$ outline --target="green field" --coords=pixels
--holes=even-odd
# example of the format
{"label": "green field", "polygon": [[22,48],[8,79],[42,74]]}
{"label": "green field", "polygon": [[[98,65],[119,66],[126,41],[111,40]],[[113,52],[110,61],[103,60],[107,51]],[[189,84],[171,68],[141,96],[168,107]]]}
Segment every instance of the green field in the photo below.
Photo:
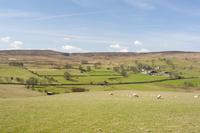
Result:
{"label": "green field", "polygon": [[[194,99],[193,97],[196,93],[168,92],[150,92],[136,91],[140,97],[138,98],[130,98],[126,95],[132,91],[115,91],[113,96],[108,95],[108,92],[99,92],[73,93],[61,95],[29,98],[0,99],[0,129],[1,133],[6,133],[10,132],[15,133],[53,133],[57,132],[72,133],[113,133],[154,132],[165,132],[196,133],[200,132],[200,99]],[[163,99],[157,101],[156,96],[159,94],[163,95]]]}
{"label": "green field", "polygon": [[0,99],[3,98],[3,99],[8,98],[16,98],[27,97],[31,97],[45,95],[41,93],[38,93],[40,92],[30,90],[25,88],[25,86],[19,85],[20,86],[12,85],[0,85]]}
{"label": "green field", "polygon": [[[5,80],[7,80],[7,82],[15,82],[17,81],[9,81],[11,80],[7,78],[9,78],[13,77],[14,78],[21,78],[25,80],[29,78],[30,77],[34,77],[35,75],[24,69],[19,67],[10,66],[6,65],[0,65],[0,79],[2,82],[6,82]],[[7,79],[5,79],[6,77]]]}
{"label": "green field", "polygon": [[[183,58],[179,59],[172,57],[160,58],[159,56],[153,60],[153,57],[144,56],[138,58],[137,62],[134,58],[125,58],[118,57],[118,59],[112,58],[115,62],[110,61],[104,64],[105,59],[101,55],[100,59],[104,59],[95,67],[95,60],[87,56],[88,62],[84,64],[80,62],[68,65],[68,69],[65,64],[60,63],[62,59],[58,60],[59,64],[54,64],[47,61],[39,65],[40,61],[33,63],[34,59],[22,66],[12,66],[13,64],[4,63],[0,64],[0,133],[84,133],[146,133],[144,132],[153,133],[200,133],[200,98],[194,98],[200,94],[200,63],[193,58],[189,59]],[[139,98],[133,97],[129,97],[128,94],[133,92],[138,94]],[[158,94],[162,95],[163,99],[157,99]],[[111,91],[115,95],[108,95]],[[125,64],[123,61],[127,61]]]}

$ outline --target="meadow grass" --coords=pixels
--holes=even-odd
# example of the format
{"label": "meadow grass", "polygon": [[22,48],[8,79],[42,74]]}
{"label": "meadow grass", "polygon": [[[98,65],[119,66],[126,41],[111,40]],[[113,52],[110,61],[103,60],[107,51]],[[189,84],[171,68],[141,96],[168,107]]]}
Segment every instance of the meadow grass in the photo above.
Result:
{"label": "meadow grass", "polygon": [[[108,95],[108,92],[96,92],[74,93],[52,96],[46,96],[30,98],[25,98],[15,99],[17,98],[0,99],[0,132],[5,133],[9,132],[16,133],[53,133],[57,132],[74,133],[113,133],[154,132],[175,132],[186,133],[191,132],[196,133],[200,133],[200,99],[194,99],[193,97],[196,93],[170,92],[161,92],[157,91],[153,92],[133,91],[139,95],[139,98],[130,98],[126,95],[132,91],[114,91],[114,96]],[[155,99],[158,94],[162,95],[164,99],[159,100]]]}
{"label": "meadow grass", "polygon": [[8,66],[0,66],[0,76],[3,77],[17,77],[25,79],[28,79],[30,77],[34,77],[35,75],[24,69],[20,67]]}
{"label": "meadow grass", "polygon": [[28,97],[39,96],[43,95],[43,94],[36,91],[34,91],[30,89],[26,89],[25,86],[21,85],[0,85],[0,98],[15,98]]}
{"label": "meadow grass", "polygon": [[[40,75],[49,75],[58,81],[53,83],[75,84],[75,85],[41,86],[39,85],[32,89],[26,89],[25,86],[17,85],[0,85],[0,133],[55,133],[59,132],[68,133],[133,133],[142,132],[163,133],[167,132],[190,133],[200,133],[200,98],[195,99],[194,95],[198,95],[200,86],[198,78],[194,79],[185,79],[161,82],[153,83],[114,85],[86,85],[82,86],[76,84],[83,83],[89,84],[94,83],[101,83],[105,81],[112,83],[137,82],[153,81],[170,78],[166,76],[153,76],[142,74],[135,74],[129,71],[129,77],[124,77],[117,73],[112,71],[112,67],[119,66],[125,59],[128,63],[125,65],[136,65],[132,59],[121,58],[121,60],[113,58],[115,65],[103,64],[100,69],[96,69],[91,65],[93,71],[81,73],[77,64],[76,69],[56,69],[51,66],[41,68],[37,65],[33,68],[28,68]],[[165,58],[171,60],[175,64],[175,68],[173,68],[161,59],[156,59],[154,66],[161,66],[161,72],[175,72],[184,77],[199,77],[200,72],[199,67],[200,63],[193,60],[170,58]],[[22,68],[5,65],[0,65],[0,76],[4,78],[19,77],[25,79],[33,76],[38,78],[40,83],[48,83],[48,78],[35,75]],[[69,93],[73,87],[80,87],[89,90],[89,92],[79,93]],[[153,65],[151,61],[152,57],[144,58],[142,56],[140,62],[146,64]],[[65,79],[63,75],[67,70],[72,76],[72,81]],[[131,98],[127,96],[131,92],[138,93],[139,98]],[[61,95],[50,96],[46,96],[46,91],[55,93]],[[160,100],[155,98],[159,93],[164,98]],[[113,96],[109,95],[109,92],[114,92]],[[82,65],[85,69],[89,64]],[[184,91],[191,91],[190,93],[182,92]],[[66,94],[59,94],[61,93],[68,93]]]}

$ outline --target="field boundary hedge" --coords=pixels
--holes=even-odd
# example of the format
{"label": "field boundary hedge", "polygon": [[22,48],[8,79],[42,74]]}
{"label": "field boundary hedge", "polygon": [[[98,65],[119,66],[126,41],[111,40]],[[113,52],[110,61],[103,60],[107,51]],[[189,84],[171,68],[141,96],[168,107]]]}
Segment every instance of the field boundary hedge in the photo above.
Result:
{"label": "field boundary hedge", "polygon": [[[134,82],[130,82],[114,83],[105,83],[107,84],[101,83],[92,83],[94,84],[86,83],[82,83],[76,84],[78,83],[74,84],[62,84],[64,83],[58,84],[37,84],[34,86],[72,86],[87,85],[87,86],[90,85],[102,86],[106,85],[104,86],[115,85],[121,85],[136,84],[143,84],[156,83],[168,81],[182,80],[189,79],[196,79],[200,77],[192,77],[190,78],[174,79],[166,79],[158,80],[148,81]],[[0,84],[5,85],[27,85],[29,84],[23,83],[0,83]]]}

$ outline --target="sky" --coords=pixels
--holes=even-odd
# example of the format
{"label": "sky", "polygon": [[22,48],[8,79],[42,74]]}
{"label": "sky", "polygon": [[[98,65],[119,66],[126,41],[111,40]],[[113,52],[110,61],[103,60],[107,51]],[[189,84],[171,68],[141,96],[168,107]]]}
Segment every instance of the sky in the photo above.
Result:
{"label": "sky", "polygon": [[167,51],[200,51],[200,0],[0,0],[0,50],[17,49],[47,49],[70,53],[79,52],[144,52]]}

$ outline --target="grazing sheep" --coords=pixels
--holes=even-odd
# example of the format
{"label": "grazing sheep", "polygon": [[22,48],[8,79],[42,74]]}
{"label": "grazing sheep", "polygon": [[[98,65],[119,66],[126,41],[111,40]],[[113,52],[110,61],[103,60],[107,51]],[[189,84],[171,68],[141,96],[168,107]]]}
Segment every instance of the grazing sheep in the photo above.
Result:
{"label": "grazing sheep", "polygon": [[199,98],[199,95],[195,95],[194,98]]}
{"label": "grazing sheep", "polygon": [[139,95],[135,93],[134,93],[132,95],[133,97],[137,97],[138,99]]}
{"label": "grazing sheep", "polygon": [[139,97],[139,95],[135,93],[130,93],[127,95],[131,98],[132,97]]}
{"label": "grazing sheep", "polygon": [[108,94],[112,96],[115,94],[111,92]]}
{"label": "grazing sheep", "polygon": [[159,93],[159,95],[157,95],[157,99],[162,99],[162,97]]}

